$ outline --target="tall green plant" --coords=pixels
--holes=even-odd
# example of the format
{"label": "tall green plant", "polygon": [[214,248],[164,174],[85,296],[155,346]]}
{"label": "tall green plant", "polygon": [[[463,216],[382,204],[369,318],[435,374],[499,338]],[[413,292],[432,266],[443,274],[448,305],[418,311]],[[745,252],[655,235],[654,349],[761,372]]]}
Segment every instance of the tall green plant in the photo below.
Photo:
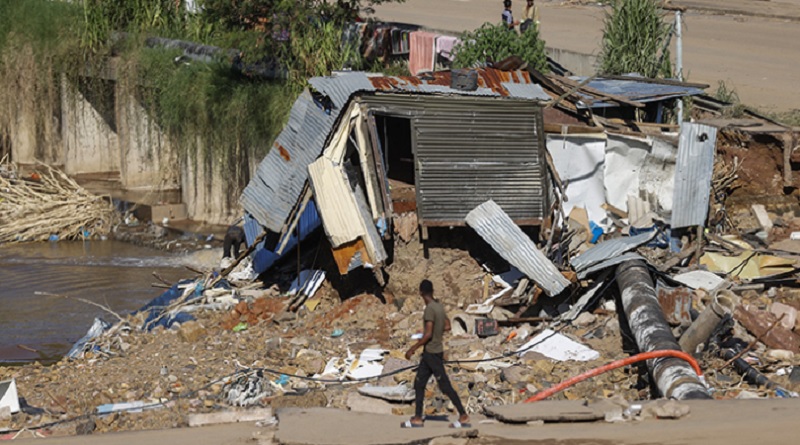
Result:
{"label": "tall green plant", "polygon": [[600,59],[600,73],[613,75],[637,73],[647,77],[672,77],[672,70],[668,47],[671,25],[665,22],[664,15],[654,0],[615,0],[605,18]]}
{"label": "tall green plant", "polygon": [[519,34],[502,25],[494,25],[490,23],[486,23],[479,28],[471,32],[462,33],[461,42],[455,49],[455,55],[454,66],[460,68],[481,65],[489,61],[498,62],[510,56],[518,56],[531,67],[541,71],[548,71],[545,49],[545,41],[539,37],[538,27],[533,23],[523,33]]}

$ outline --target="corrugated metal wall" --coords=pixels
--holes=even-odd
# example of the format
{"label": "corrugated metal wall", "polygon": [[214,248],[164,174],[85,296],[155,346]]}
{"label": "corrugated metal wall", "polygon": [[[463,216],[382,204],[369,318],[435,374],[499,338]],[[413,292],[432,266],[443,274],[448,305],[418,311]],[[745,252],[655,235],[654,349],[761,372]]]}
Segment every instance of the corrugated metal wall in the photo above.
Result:
{"label": "corrugated metal wall", "polygon": [[377,95],[360,98],[376,113],[411,118],[416,169],[417,205],[421,223],[428,226],[463,225],[466,215],[473,209],[489,199],[494,200],[516,223],[533,224],[544,218],[548,208],[547,181],[543,142],[541,106],[534,101],[476,97]]}

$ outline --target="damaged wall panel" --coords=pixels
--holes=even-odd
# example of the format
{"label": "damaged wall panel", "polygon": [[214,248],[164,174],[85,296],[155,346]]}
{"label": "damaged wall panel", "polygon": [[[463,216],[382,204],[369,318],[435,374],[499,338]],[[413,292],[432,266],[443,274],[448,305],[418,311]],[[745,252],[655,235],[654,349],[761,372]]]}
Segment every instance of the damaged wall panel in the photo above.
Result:
{"label": "damaged wall panel", "polygon": [[547,135],[547,149],[551,155],[557,171],[562,181],[566,186],[566,193],[569,199],[564,204],[564,211],[567,215],[575,208],[585,208],[591,221],[599,223],[606,218],[606,213],[602,206],[606,201],[604,191],[604,171],[606,135]]}
{"label": "damaged wall panel", "polygon": [[472,210],[466,217],[467,223],[507,261],[518,269],[542,288],[548,296],[560,294],[571,284],[557,268],[536,246],[530,238],[526,235],[496,203],[490,200]]}
{"label": "damaged wall panel", "polygon": [[675,177],[675,185],[673,202],[679,204],[673,209],[671,223],[672,228],[680,228],[694,226],[704,226],[708,213],[714,162],[717,129],[711,126],[689,123],[682,123]]}
{"label": "damaged wall panel", "polygon": [[488,199],[494,200],[515,222],[525,225],[536,224],[544,218],[548,207],[546,170],[544,158],[541,107],[539,102],[478,97],[387,95],[380,94],[360,98],[374,113],[409,118],[412,123],[418,213],[422,225],[431,226],[462,225],[468,212]]}

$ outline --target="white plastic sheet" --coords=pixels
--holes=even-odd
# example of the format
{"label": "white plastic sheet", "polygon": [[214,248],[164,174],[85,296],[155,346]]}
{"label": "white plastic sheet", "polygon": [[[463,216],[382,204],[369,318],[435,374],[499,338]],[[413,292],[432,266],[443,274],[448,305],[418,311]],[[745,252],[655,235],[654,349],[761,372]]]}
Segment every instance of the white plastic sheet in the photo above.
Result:
{"label": "white plastic sheet", "polygon": [[589,361],[598,359],[601,354],[586,346],[576,342],[561,334],[555,332],[547,328],[517,350],[520,357],[528,353],[535,352],[557,361]]}
{"label": "white plastic sheet", "polygon": [[591,221],[600,224],[606,217],[606,212],[601,206],[606,202],[604,188],[604,172],[606,140],[605,136],[547,135],[547,148],[551,155],[556,169],[562,182],[566,185],[566,193],[568,197],[568,201],[564,203],[564,211],[568,215],[574,207],[585,208]]}

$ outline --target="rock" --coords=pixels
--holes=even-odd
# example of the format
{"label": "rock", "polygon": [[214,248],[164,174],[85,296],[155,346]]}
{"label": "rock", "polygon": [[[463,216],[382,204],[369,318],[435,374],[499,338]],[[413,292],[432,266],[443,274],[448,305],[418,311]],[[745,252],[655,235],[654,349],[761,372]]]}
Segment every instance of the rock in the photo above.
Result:
{"label": "rock", "polygon": [[789,379],[791,383],[796,385],[800,383],[800,366],[794,366],[792,369],[791,373],[789,375]]}
{"label": "rock", "polygon": [[188,343],[193,343],[197,341],[205,335],[206,331],[198,322],[194,321],[189,321],[182,324],[178,332],[178,335],[181,340]]}
{"label": "rock", "polygon": [[528,373],[526,369],[520,366],[512,366],[502,370],[501,375],[502,379],[512,385],[515,385],[519,383],[523,383],[527,382],[528,378]]}
{"label": "rock", "polygon": [[766,352],[765,356],[770,360],[774,361],[791,362],[794,360],[795,354],[791,351],[779,349],[771,349]]}
{"label": "rock", "polygon": [[293,321],[297,319],[297,314],[289,311],[283,311],[275,316],[273,320],[278,323],[283,323]]}
{"label": "rock", "polygon": [[588,312],[582,312],[571,324],[576,327],[584,327],[588,326],[592,324],[597,320],[597,316]]}
{"label": "rock", "polygon": [[94,420],[90,419],[88,421],[81,423],[76,426],[76,435],[89,435],[94,432],[96,428],[96,424]]}
{"label": "rock", "polygon": [[762,398],[758,396],[758,394],[748,391],[741,391],[736,397],[736,399],[759,399]]}
{"label": "rock", "polygon": [[11,408],[8,406],[3,406],[5,407],[0,407],[0,421],[4,421],[12,419],[11,418]]}
{"label": "rock", "polygon": [[[390,357],[384,361],[384,367],[382,373],[386,374],[411,366],[415,365],[415,363],[407,360]],[[394,382],[394,377],[396,376],[383,377],[378,380],[377,384],[381,386],[391,386]],[[403,373],[397,375],[403,375]]]}
{"label": "rock", "polygon": [[690,407],[674,400],[659,400],[644,406],[641,414],[643,418],[672,419],[679,419],[689,414],[690,412]]}
{"label": "rock", "polygon": [[348,396],[346,405],[350,411],[363,412],[378,414],[385,414],[392,415],[392,405],[385,401],[369,397],[363,396],[357,393],[352,393]]}
{"label": "rock", "polygon": [[174,375],[169,375],[168,378],[169,382],[172,383],[176,383],[178,381],[178,377]]}
{"label": "rock", "polygon": [[290,344],[297,346],[300,346],[304,348],[308,348],[309,344],[309,340],[305,337],[296,337],[291,340],[290,339]]}

